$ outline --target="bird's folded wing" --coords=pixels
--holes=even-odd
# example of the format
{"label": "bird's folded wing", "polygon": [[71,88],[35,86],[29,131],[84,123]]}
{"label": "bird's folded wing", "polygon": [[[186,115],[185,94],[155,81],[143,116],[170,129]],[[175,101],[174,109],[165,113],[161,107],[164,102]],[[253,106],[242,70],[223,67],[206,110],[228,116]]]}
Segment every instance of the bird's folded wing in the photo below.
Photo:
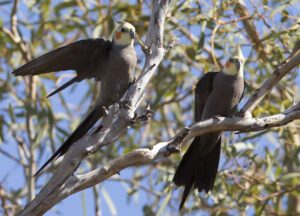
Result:
{"label": "bird's folded wing", "polygon": [[213,80],[215,76],[218,72],[208,72],[201,77],[196,86],[195,95],[195,121],[200,121],[203,113],[204,107],[206,103],[206,101],[213,88]]}

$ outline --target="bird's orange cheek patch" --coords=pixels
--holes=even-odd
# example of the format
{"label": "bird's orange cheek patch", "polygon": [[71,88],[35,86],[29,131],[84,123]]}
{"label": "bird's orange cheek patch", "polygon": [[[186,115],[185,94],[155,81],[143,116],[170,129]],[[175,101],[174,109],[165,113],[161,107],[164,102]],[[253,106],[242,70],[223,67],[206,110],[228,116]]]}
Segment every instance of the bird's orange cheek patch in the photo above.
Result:
{"label": "bird's orange cheek patch", "polygon": [[115,35],[116,39],[120,39],[121,38],[121,34],[123,33],[119,32],[116,32]]}
{"label": "bird's orange cheek patch", "polygon": [[225,67],[228,68],[230,67],[230,62],[226,62]]}

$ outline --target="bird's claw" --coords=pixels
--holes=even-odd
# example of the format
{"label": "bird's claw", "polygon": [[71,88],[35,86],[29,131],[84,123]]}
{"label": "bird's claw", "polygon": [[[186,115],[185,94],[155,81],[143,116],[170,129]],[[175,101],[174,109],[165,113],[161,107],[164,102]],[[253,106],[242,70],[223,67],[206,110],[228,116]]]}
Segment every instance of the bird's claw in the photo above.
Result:
{"label": "bird's claw", "polygon": [[185,127],[185,128],[181,130],[177,136],[170,141],[166,148],[166,150],[164,154],[166,157],[173,153],[179,153],[181,150],[180,146],[183,142],[184,138],[187,136],[190,131],[190,129],[189,127]]}
{"label": "bird's claw", "polygon": [[147,107],[143,114],[142,115],[138,117],[141,121],[147,121],[153,116],[154,112],[154,111],[150,109],[150,105],[147,105]]}
{"label": "bird's claw", "polygon": [[172,145],[168,145],[166,148],[166,150],[164,154],[166,157],[172,154],[173,153],[180,153],[181,149],[177,146],[170,144]]}
{"label": "bird's claw", "polygon": [[142,45],[142,51],[148,55],[150,55],[152,52],[151,48],[146,46],[145,44],[143,47]]}
{"label": "bird's claw", "polygon": [[236,113],[235,112],[235,116],[242,118],[252,118],[252,116],[251,112],[248,111],[244,112],[240,111]]}
{"label": "bird's claw", "polygon": [[220,115],[216,115],[213,117],[220,121],[222,120],[222,117],[225,117]]}
{"label": "bird's claw", "polygon": [[107,116],[109,112],[108,113],[108,109],[104,106],[101,107],[101,108],[103,112],[103,116]]}
{"label": "bird's claw", "polygon": [[169,40],[167,47],[165,49],[167,53],[170,49],[171,49],[178,44],[179,40],[179,38],[173,38],[170,42]]}
{"label": "bird's claw", "polygon": [[153,116],[154,112],[154,111],[150,109],[150,105],[148,104],[146,108],[142,114],[141,115],[137,115],[136,112],[134,118],[132,119],[132,123],[140,122],[144,122],[147,121]]}
{"label": "bird's claw", "polygon": [[133,85],[136,81],[136,77],[134,76],[132,80],[129,85],[129,86]]}
{"label": "bird's claw", "polygon": [[137,113],[134,113],[134,117],[130,120],[130,124],[132,125],[136,123],[138,117]]}
{"label": "bird's claw", "polygon": [[131,109],[131,107],[128,102],[130,102],[130,100],[126,99],[123,100],[119,102],[120,107],[124,107],[128,109]]}

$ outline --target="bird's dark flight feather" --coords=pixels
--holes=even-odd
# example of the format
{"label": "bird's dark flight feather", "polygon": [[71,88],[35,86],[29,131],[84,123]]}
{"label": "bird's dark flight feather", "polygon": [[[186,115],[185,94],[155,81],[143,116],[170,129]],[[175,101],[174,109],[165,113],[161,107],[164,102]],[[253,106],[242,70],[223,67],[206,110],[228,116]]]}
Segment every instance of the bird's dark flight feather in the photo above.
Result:
{"label": "bird's dark flight feather", "polygon": [[[108,52],[112,45],[111,41],[100,38],[96,39],[91,39],[81,40],[62,47],[58,48],[35,59],[25,64],[19,68],[12,72],[15,76],[35,75],[42,74],[52,72],[68,70],[75,70],[77,73],[76,80],[78,82],[84,79],[95,78],[100,78],[102,74],[95,74],[96,68],[99,66],[104,65],[107,60],[108,56]],[[68,84],[70,85],[76,81],[74,79],[72,83],[69,80]]]}
{"label": "bird's dark flight feather", "polygon": [[[209,188],[208,186],[213,185],[214,179],[217,172],[217,167],[215,170],[215,166],[210,166],[205,169],[205,165],[201,162],[205,160],[205,157],[201,155],[203,151],[203,145],[199,142],[201,142],[201,137],[196,137],[183,157],[178,167],[174,176],[173,180],[176,185],[185,187],[184,191],[180,205],[180,209],[182,208],[189,193],[193,186],[197,187],[200,192],[203,188],[206,192]],[[195,95],[195,121],[200,121],[202,116],[205,104],[208,97],[213,88],[213,82],[215,75],[219,72],[209,72],[204,75],[199,81],[196,86]],[[207,157],[213,156],[215,159],[215,152],[215,148],[218,148],[218,144]],[[201,170],[201,178],[196,177],[197,170]],[[219,161],[217,160],[217,166]],[[197,182],[195,182],[196,178],[197,178]],[[220,139],[218,142],[220,143]],[[216,163],[216,161],[213,162]]]}
{"label": "bird's dark flight feather", "polygon": [[75,82],[77,82],[78,78],[76,77],[73,78],[62,85],[49,94],[47,97],[48,98],[63,90]]}
{"label": "bird's dark flight feather", "polygon": [[56,159],[60,156],[64,154],[70,147],[70,146],[84,136],[89,130],[97,121],[99,119],[102,117],[103,113],[102,109],[97,109],[97,107],[93,110],[89,113],[89,114],[81,123],[76,129],[67,139],[56,151],[42,166],[35,174],[34,177],[38,175],[52,160]]}
{"label": "bird's dark flight feather", "polygon": [[[173,180],[176,185],[185,187],[180,205],[180,209],[182,208],[189,193],[192,188],[196,188],[199,192],[203,191],[207,192],[213,188],[214,183],[216,176],[220,157],[221,143],[221,132],[216,132],[210,133],[195,138],[187,151],[183,157],[175,173]],[[211,118],[216,115],[224,115],[226,116],[234,114],[237,105],[241,98],[244,87],[243,78],[239,76],[228,75],[222,72],[206,73],[199,81],[197,84],[195,94],[195,120],[199,121]]]}

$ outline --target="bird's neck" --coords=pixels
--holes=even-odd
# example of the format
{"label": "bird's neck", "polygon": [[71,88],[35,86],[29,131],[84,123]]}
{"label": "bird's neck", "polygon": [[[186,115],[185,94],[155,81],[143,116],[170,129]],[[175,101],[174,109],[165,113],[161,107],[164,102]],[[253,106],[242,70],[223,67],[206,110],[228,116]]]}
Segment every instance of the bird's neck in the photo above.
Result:
{"label": "bird's neck", "polygon": [[223,72],[224,73],[228,75],[235,76],[243,78],[244,74],[244,73],[243,69],[244,65],[241,65],[238,71],[233,65],[229,67],[224,67]]}
{"label": "bird's neck", "polygon": [[130,40],[130,41],[123,39],[115,39],[115,37],[113,37],[113,41],[115,46],[121,47],[125,47],[132,46],[132,48],[134,44],[134,40]]}

